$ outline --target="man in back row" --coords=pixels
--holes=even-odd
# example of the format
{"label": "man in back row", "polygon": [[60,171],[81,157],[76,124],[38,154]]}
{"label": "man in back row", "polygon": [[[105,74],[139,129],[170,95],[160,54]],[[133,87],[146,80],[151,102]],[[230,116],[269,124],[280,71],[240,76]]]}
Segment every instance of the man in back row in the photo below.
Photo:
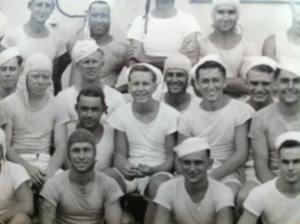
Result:
{"label": "man in back row", "polygon": [[275,143],[279,156],[278,166],[280,171],[280,175],[279,177],[269,181],[254,189],[250,193],[244,204],[244,212],[238,224],[256,224],[259,216],[261,216],[264,224],[300,223],[300,178],[300,132],[287,132],[282,134],[277,138]]}
{"label": "man in back row", "polygon": [[[236,196],[239,189],[242,185],[239,173],[239,169],[246,161],[249,149],[247,136],[248,132],[249,122],[254,112],[253,108],[246,104],[231,98],[223,93],[226,83],[226,71],[223,63],[219,56],[215,55],[207,55],[200,60],[193,68],[192,72],[196,79],[196,85],[198,85],[203,97],[201,103],[181,116],[178,129],[179,133],[179,143],[189,137],[207,137],[214,162],[209,176],[214,179],[219,180],[231,188]],[[180,168],[177,163],[176,171],[181,172]]]}

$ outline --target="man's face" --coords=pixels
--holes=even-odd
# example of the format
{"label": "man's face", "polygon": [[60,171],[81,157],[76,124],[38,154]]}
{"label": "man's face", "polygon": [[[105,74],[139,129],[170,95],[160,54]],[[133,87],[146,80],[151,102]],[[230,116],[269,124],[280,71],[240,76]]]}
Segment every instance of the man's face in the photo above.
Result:
{"label": "man's face", "polygon": [[0,68],[0,83],[3,88],[7,90],[10,90],[15,88],[17,84],[20,74],[21,70],[21,66],[19,65],[18,64],[18,59],[16,58],[12,58],[12,59],[3,64]]}
{"label": "man's face", "polygon": [[210,167],[211,165],[211,161],[206,151],[202,151],[193,153],[187,155],[180,159],[180,163],[183,171],[183,174],[186,180],[190,183],[195,185],[200,183],[207,178],[207,171]]}
{"label": "man's face", "polygon": [[108,5],[104,4],[100,4],[94,3],[94,5],[93,3],[89,12],[89,18],[91,33],[96,35],[100,35],[101,36],[109,32],[110,26],[110,9]]}
{"label": "man's face", "polygon": [[299,145],[291,148],[285,148],[281,149],[279,159],[279,169],[280,169],[283,180],[290,184],[295,184],[300,182],[300,149]]}
{"label": "man's face", "polygon": [[213,15],[213,19],[214,23],[216,29],[220,30],[222,32],[227,32],[232,31],[235,27],[238,19],[238,15],[237,10],[235,6],[226,4],[222,4],[215,7]]}
{"label": "man's face", "polygon": [[69,158],[72,168],[76,170],[77,172],[81,173],[85,173],[93,169],[94,168],[96,152],[91,143],[87,142],[80,142],[72,144],[69,150]]}
{"label": "man's face", "polygon": [[49,71],[41,70],[35,70],[30,72],[29,73],[27,79],[27,86],[30,93],[36,96],[40,96],[44,95],[49,85],[50,85],[51,75]]}
{"label": "man's face", "polygon": [[147,103],[152,98],[152,94],[153,94],[156,88],[156,84],[153,81],[153,77],[151,72],[145,71],[134,71],[130,76],[130,80],[129,84],[128,89],[136,103]]}
{"label": "man's face", "polygon": [[76,105],[76,109],[79,119],[80,123],[83,127],[88,129],[96,127],[99,123],[101,116],[103,113],[103,106],[100,97],[96,97],[88,96],[81,95],[78,104]]}
{"label": "man's face", "polygon": [[203,99],[211,103],[215,102],[219,99],[220,99],[223,94],[223,89],[225,88],[226,82],[226,81],[221,71],[217,68],[208,68],[206,69],[200,69],[198,79],[196,83],[202,95]]}
{"label": "man's face", "polygon": [[53,0],[33,0],[33,1],[29,3],[29,8],[31,12],[31,17],[38,22],[45,23],[46,21],[50,16],[53,12],[54,8],[54,4]]}
{"label": "man's face", "polygon": [[188,81],[188,75],[185,70],[172,68],[170,69],[168,69],[165,75],[165,81],[167,85],[168,89],[169,92],[173,94],[179,94],[185,92],[187,87]]}
{"label": "man's face", "polygon": [[299,77],[294,74],[284,70],[281,70],[279,75],[276,81],[276,86],[280,101],[286,104],[290,105],[299,102],[300,98],[300,77]]}
{"label": "man's face", "polygon": [[97,51],[93,53],[79,61],[77,65],[78,66],[81,73],[82,79],[88,82],[89,83],[95,82],[95,81],[99,80],[99,76],[102,68],[104,64],[103,58],[102,54],[98,51]]}
{"label": "man's face", "polygon": [[272,89],[272,85],[273,75],[268,73],[259,71],[252,69],[250,69],[247,75],[247,82],[250,95],[251,98],[254,102],[259,103],[263,103],[268,101],[271,97]]}

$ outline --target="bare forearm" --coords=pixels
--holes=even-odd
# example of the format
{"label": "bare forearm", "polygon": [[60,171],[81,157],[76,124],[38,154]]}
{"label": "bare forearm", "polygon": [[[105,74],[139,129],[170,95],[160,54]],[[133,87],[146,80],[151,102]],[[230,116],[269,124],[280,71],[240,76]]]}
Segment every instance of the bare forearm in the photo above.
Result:
{"label": "bare forearm", "polygon": [[268,163],[260,162],[258,161],[255,165],[256,174],[259,180],[263,183],[267,182],[268,181],[273,179],[274,177],[274,176],[270,170],[268,166]]}
{"label": "bare forearm", "polygon": [[240,78],[228,78],[227,80],[227,84],[225,90],[226,93],[232,94],[238,96],[248,94],[248,92],[249,92],[246,84],[243,78],[239,77]]}
{"label": "bare forearm", "polygon": [[25,202],[19,202],[18,204],[13,207],[5,213],[1,215],[0,216],[0,220],[5,222],[5,223],[12,219],[16,214],[21,213],[28,214],[26,215],[31,216],[33,214],[33,210],[32,210],[31,206],[27,205],[29,204]]}
{"label": "bare forearm", "polygon": [[58,169],[60,169],[65,161],[66,161],[67,153],[65,152],[66,150],[61,148],[61,149],[56,150],[51,159],[47,169],[46,171],[47,175],[47,178],[54,176],[54,175]]}
{"label": "bare forearm", "polygon": [[113,163],[114,167],[115,167],[120,170],[122,170],[125,165],[129,164],[128,159],[127,161],[127,157],[123,156],[125,155],[119,154],[117,153],[114,158],[114,162]]}
{"label": "bare forearm", "polygon": [[31,166],[28,162],[21,157],[15,150],[10,148],[7,153],[7,159],[10,161],[21,165],[27,170],[29,166]]}
{"label": "bare forearm", "polygon": [[56,207],[55,207],[49,203],[49,202],[44,199],[40,199],[39,212],[39,223],[48,224],[56,224]]}
{"label": "bare forearm", "polygon": [[173,167],[173,155],[172,158],[168,158],[165,162],[157,166],[153,167],[151,167],[151,175],[155,174],[156,173],[165,171],[166,172],[171,172],[171,171]]}

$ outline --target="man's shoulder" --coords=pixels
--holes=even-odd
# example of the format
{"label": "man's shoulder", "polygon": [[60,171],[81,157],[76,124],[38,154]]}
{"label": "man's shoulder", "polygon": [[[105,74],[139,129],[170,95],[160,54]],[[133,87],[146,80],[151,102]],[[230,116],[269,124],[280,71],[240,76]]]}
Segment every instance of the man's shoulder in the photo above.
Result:
{"label": "man's shoulder", "polygon": [[18,94],[19,93],[15,92],[11,94],[6,97],[2,100],[3,105],[10,104],[15,104],[18,100],[19,96],[18,98]]}
{"label": "man's shoulder", "polygon": [[105,97],[110,96],[112,98],[118,97],[119,98],[123,98],[123,97],[122,93],[121,93],[115,89],[107,85],[105,85],[103,89],[104,94],[108,96]]}
{"label": "man's shoulder", "polygon": [[76,96],[78,95],[78,93],[75,88],[74,86],[70,86],[72,87],[68,87],[68,88],[61,91],[60,91],[56,97],[58,99],[64,99]]}
{"label": "man's shoulder", "polygon": [[109,188],[114,187],[119,186],[115,179],[113,179],[113,178],[98,170],[95,170],[95,178],[96,184],[100,187],[104,187],[106,189],[111,189]]}
{"label": "man's shoulder", "polygon": [[216,180],[209,178],[208,177],[209,186],[209,190],[210,188],[212,192],[216,192],[221,193],[222,191],[222,195],[224,193],[232,193],[230,188],[228,187],[224,184]]}
{"label": "man's shoulder", "polygon": [[276,110],[276,103],[273,103],[269,105],[256,112],[253,116],[253,119],[264,118],[270,117],[269,116],[269,115],[274,113]]}
{"label": "man's shoulder", "polygon": [[240,101],[235,99],[231,99],[230,102],[230,106],[233,107],[234,107],[250,111],[254,113],[255,111],[248,103]]}
{"label": "man's shoulder", "polygon": [[180,114],[177,110],[172,107],[171,106],[164,103],[160,102],[160,106],[162,111],[167,114],[171,115],[172,114],[179,116]]}
{"label": "man's shoulder", "polygon": [[183,182],[184,184],[184,178],[182,175],[175,177],[161,184],[163,190],[167,190],[170,191],[168,190],[174,191],[172,190],[177,189],[184,185]]}
{"label": "man's shoulder", "polygon": [[47,183],[48,187],[49,185],[56,186],[63,186],[62,184],[66,183],[69,179],[69,172],[71,171],[67,170],[65,171],[63,171],[63,172],[48,179],[46,183]]}
{"label": "man's shoulder", "polygon": [[63,39],[62,35],[55,30],[51,28],[49,28],[50,37],[56,41],[60,42],[64,42]]}

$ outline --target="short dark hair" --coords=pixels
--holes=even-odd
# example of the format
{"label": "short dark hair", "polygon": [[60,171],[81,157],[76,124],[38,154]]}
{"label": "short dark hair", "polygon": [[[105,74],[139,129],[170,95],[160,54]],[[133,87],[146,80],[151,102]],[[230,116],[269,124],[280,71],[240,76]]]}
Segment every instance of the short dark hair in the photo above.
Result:
{"label": "short dark hair", "polygon": [[150,72],[152,76],[152,80],[155,84],[156,80],[156,75],[151,69],[144,65],[135,65],[137,66],[133,66],[130,71],[128,78],[128,81],[130,81],[131,74],[134,72],[139,71],[146,72]]}
{"label": "short dark hair", "polygon": [[280,146],[278,150],[279,156],[283,148],[287,148],[300,147],[300,142],[293,140],[287,140],[283,142]]}
{"label": "short dark hair", "polygon": [[107,5],[109,8],[110,13],[111,13],[111,9],[109,5],[106,1],[104,1],[98,0],[100,1],[95,1],[91,3],[89,7],[88,12],[91,10],[92,6],[92,5],[97,4],[103,5]]}
{"label": "short dark hair", "polygon": [[23,59],[21,56],[16,56],[17,60],[17,64],[20,66],[22,65]]}
{"label": "short dark hair", "polygon": [[217,62],[213,61],[208,61],[199,66],[196,70],[196,78],[198,81],[200,72],[201,69],[206,69],[217,68],[222,74],[225,79],[226,75],[226,70],[222,65]]}
{"label": "short dark hair", "polygon": [[92,97],[100,97],[102,106],[104,107],[104,111],[107,115],[107,108],[108,108],[105,101],[105,95],[100,85],[95,84],[91,84],[89,85],[88,85],[81,90],[77,98],[77,104],[79,103],[81,96]]}

